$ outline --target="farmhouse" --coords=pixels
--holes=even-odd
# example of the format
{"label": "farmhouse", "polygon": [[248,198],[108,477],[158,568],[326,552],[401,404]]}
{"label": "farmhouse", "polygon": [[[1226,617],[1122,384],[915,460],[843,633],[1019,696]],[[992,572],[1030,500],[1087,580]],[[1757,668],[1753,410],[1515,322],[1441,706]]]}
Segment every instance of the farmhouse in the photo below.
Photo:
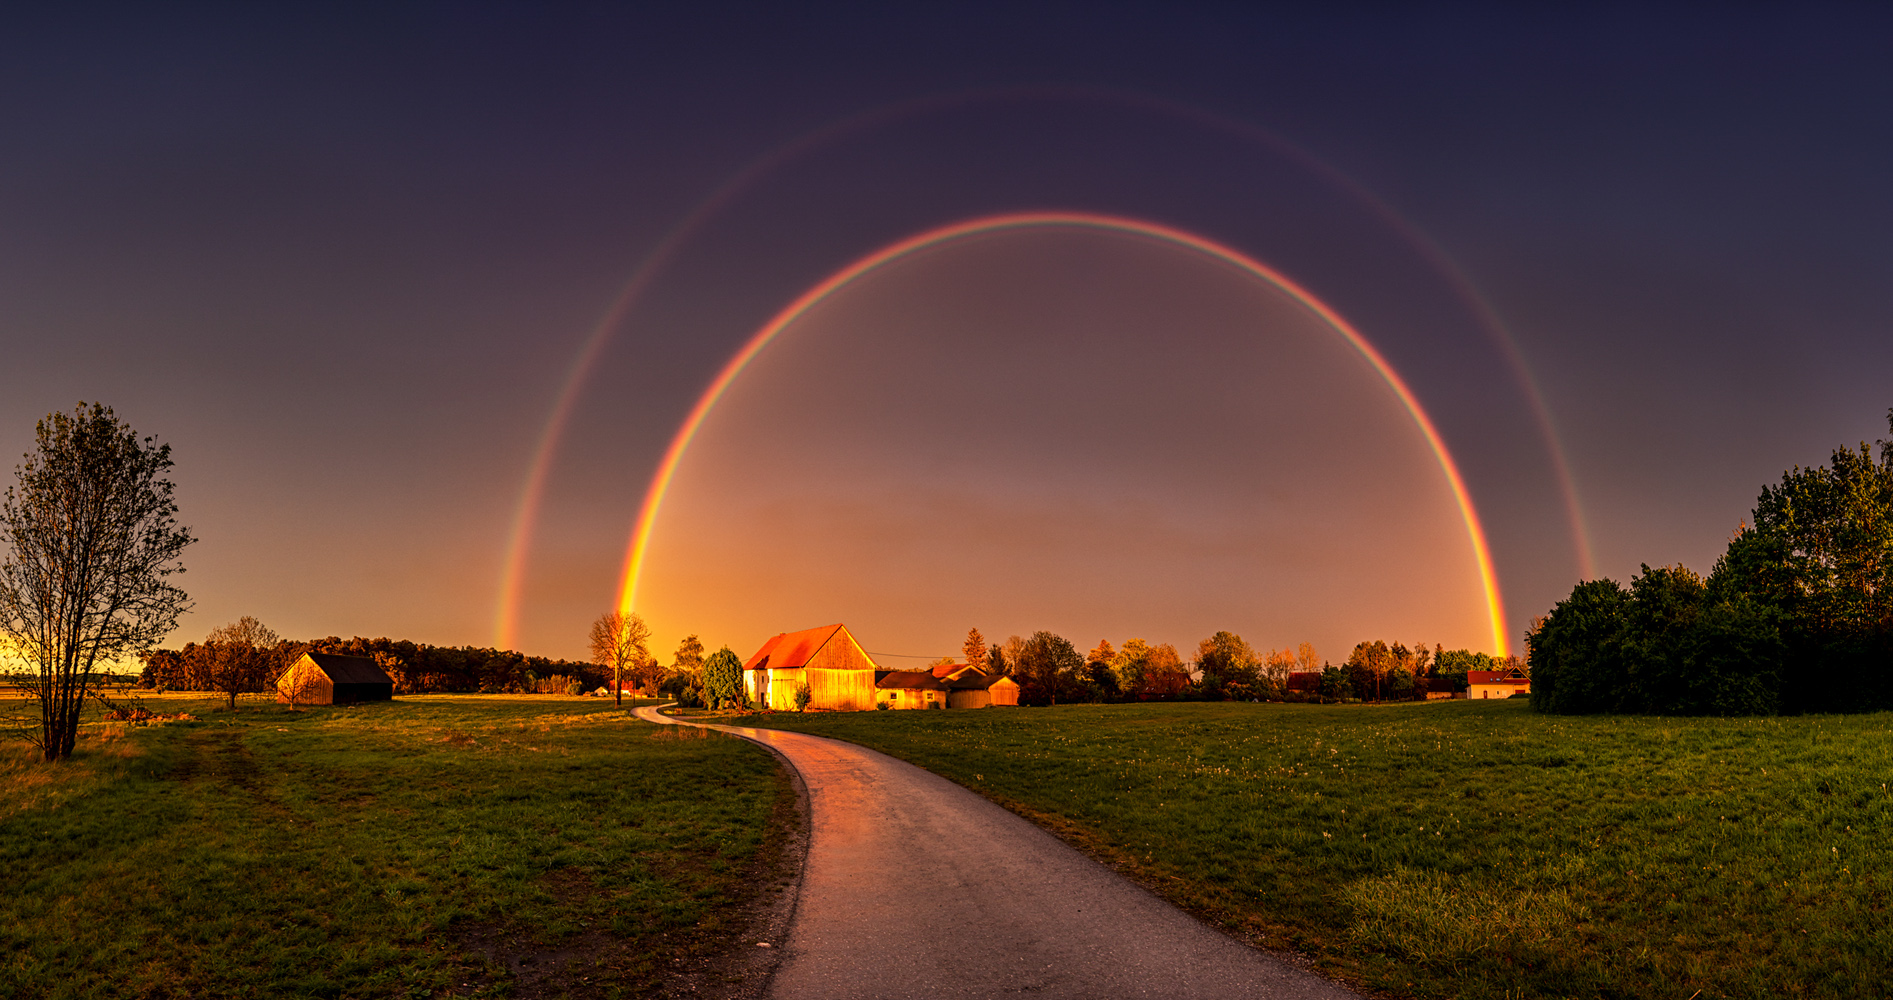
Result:
{"label": "farmhouse", "polygon": [[393,680],[372,658],[311,652],[305,654],[284,671],[277,683],[279,703],[306,705],[325,705],[390,700],[393,693]]}
{"label": "farmhouse", "polygon": [[1530,693],[1530,677],[1517,667],[1488,671],[1468,671],[1468,695],[1469,699],[1508,698],[1515,694]]}
{"label": "farmhouse", "polygon": [[810,709],[869,710],[884,705],[891,709],[968,708],[1018,704],[1018,684],[1007,676],[987,673],[972,666],[954,665],[925,670],[885,670],[878,667],[842,623],[779,635],[768,640],[744,665],[744,690],[753,703],[780,708],[791,707],[797,688],[806,683],[810,689]]}

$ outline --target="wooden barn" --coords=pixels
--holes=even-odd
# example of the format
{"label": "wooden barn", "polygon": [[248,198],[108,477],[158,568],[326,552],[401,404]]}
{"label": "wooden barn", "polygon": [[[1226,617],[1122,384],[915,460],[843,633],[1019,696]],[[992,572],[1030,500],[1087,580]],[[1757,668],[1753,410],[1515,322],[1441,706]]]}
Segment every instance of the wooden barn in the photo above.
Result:
{"label": "wooden barn", "polygon": [[392,679],[372,658],[324,653],[306,653],[283,672],[277,683],[279,703],[305,705],[329,705],[391,700],[394,686]]}
{"label": "wooden barn", "polygon": [[766,642],[744,665],[745,690],[752,702],[780,709],[792,707],[795,689],[805,682],[811,687],[811,709],[866,710],[874,709],[876,665],[842,623],[777,635]]}

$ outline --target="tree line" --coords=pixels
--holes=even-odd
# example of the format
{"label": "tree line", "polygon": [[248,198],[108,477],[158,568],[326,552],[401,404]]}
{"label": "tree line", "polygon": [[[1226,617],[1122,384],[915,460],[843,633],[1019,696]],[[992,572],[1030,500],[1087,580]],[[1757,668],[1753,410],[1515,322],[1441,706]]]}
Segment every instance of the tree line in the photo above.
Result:
{"label": "tree line", "polygon": [[234,704],[237,694],[273,691],[280,674],[307,652],[369,657],[392,677],[396,694],[435,693],[575,693],[604,686],[612,675],[597,664],[529,655],[517,651],[471,646],[447,647],[394,639],[332,636],[302,641],[281,639],[254,618],[247,618],[212,631],[203,643],[191,642],[178,649],[152,649],[141,654],[143,668],[138,685],[147,689],[221,692]]}
{"label": "tree line", "polygon": [[1864,711],[1893,708],[1893,442],[1879,441],[1879,461],[1867,445],[1836,449],[1826,466],[1790,469],[1776,485],[1764,487],[1752,512],[1752,522],[1740,525],[1706,579],[1682,565],[1652,568],[1645,564],[1627,588],[1611,578],[1582,582],[1527,633],[1534,708],[1544,712],[1721,715]]}
{"label": "tree line", "polygon": [[[1045,630],[988,647],[977,628],[969,632],[960,661],[941,660],[938,665],[959,661],[1011,676],[1020,686],[1021,704],[1098,703],[1162,700],[1172,701],[1389,700],[1424,699],[1430,682],[1464,692],[1469,670],[1500,669],[1509,663],[1483,653],[1378,641],[1358,643],[1347,661],[1339,667],[1320,659],[1311,643],[1260,653],[1238,634],[1223,630],[1199,641],[1193,659],[1186,661],[1173,646],[1131,637],[1119,648],[1104,639],[1082,656],[1070,641]],[[1291,691],[1288,677],[1296,672],[1319,676],[1319,688],[1312,692]]]}

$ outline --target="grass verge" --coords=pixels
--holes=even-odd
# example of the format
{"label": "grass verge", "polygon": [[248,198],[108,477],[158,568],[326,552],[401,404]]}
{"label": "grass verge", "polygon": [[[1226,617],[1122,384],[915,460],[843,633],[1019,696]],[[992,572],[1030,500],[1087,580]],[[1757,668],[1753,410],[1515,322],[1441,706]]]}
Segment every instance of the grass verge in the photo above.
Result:
{"label": "grass verge", "polygon": [[988,795],[1193,911],[1261,944],[1303,952],[1324,970],[1377,992],[1420,997],[1854,997],[1893,996],[1893,714],[1761,719],[1572,718],[1535,715],[1520,701],[1390,707],[1184,704],[756,716],[748,723],[839,737],[910,761]]}
{"label": "grass verge", "polygon": [[728,947],[733,918],[760,888],[756,870],[791,790],[772,756],[749,743],[705,731],[645,725],[607,703],[551,697],[415,696],[380,705],[291,711],[249,701],[236,713],[215,711],[215,700],[167,698],[154,710],[195,713],[199,720],[134,730],[93,723],[73,762],[48,767],[18,753],[0,762],[0,859],[9,881],[0,901],[0,997],[270,996],[274,997],[635,996],[659,990],[672,969]]}

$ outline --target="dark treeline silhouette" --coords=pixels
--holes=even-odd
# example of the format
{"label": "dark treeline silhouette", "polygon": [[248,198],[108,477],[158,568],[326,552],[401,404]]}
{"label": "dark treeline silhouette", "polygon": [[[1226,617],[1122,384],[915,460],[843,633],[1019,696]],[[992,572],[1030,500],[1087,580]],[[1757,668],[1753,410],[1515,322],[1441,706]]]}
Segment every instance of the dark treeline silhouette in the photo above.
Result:
{"label": "dark treeline silhouette", "polygon": [[[307,651],[371,657],[393,677],[396,694],[431,693],[525,693],[550,690],[592,689],[610,683],[609,671],[590,663],[531,656],[516,651],[467,646],[445,647],[392,639],[334,636],[303,642],[283,640],[257,652],[263,659],[241,687],[248,692],[272,691],[277,675]],[[188,644],[181,649],[156,649],[143,654],[142,687],[173,690],[225,690],[219,682],[219,665],[230,662],[229,651],[209,641]]]}
{"label": "dark treeline silhouette", "polygon": [[[1014,636],[982,653],[988,670],[1009,674],[1020,686],[1021,705],[1148,701],[1276,701],[1425,700],[1429,691],[1465,692],[1469,670],[1495,670],[1521,664],[1516,658],[1499,659],[1483,653],[1377,641],[1360,643],[1341,667],[1321,661],[1310,644],[1261,654],[1234,632],[1220,631],[1198,643],[1194,660],[1186,661],[1169,644],[1151,645],[1139,638],[1127,639],[1119,649],[1105,639],[1084,656],[1067,639],[1042,630],[1029,637]],[[1311,685],[1291,684],[1291,675],[1319,678]]]}
{"label": "dark treeline silhouette", "polygon": [[1553,713],[1754,714],[1893,709],[1893,520],[1893,443],[1881,441],[1878,463],[1867,445],[1835,451],[1829,466],[1789,470],[1778,485],[1762,489],[1751,524],[1740,527],[1706,579],[1682,566],[1644,567],[1627,589],[1610,578],[1581,583],[1528,633],[1534,708]]}
{"label": "dark treeline silhouette", "polygon": [[1359,642],[1341,666],[1323,664],[1312,701],[1422,701],[1434,696],[1461,694],[1467,690],[1470,671],[1498,671],[1524,665],[1517,657],[1500,657],[1468,649],[1446,650],[1438,643],[1429,651],[1423,642],[1409,647],[1402,643],[1379,640]]}

